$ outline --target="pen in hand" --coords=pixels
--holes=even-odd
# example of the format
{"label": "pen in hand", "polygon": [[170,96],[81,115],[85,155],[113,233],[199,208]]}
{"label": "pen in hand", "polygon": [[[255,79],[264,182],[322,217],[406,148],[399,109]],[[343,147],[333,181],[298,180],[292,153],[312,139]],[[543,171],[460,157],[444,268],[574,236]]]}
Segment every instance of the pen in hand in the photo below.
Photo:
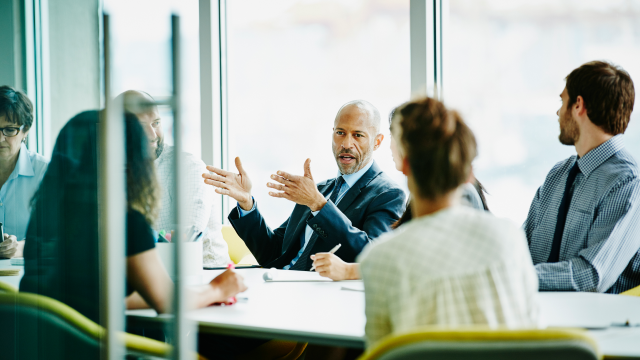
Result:
{"label": "pen in hand", "polygon": [[[228,299],[228,305],[232,305],[236,303],[237,302],[237,298],[235,296]],[[227,266],[227,269],[231,270],[235,269],[235,265],[233,262],[229,262]]]}
{"label": "pen in hand", "polygon": [[[329,251],[330,254],[334,254],[341,246],[341,244],[339,244],[337,245]],[[314,271],[315,269],[315,265],[311,267],[310,271]]]}

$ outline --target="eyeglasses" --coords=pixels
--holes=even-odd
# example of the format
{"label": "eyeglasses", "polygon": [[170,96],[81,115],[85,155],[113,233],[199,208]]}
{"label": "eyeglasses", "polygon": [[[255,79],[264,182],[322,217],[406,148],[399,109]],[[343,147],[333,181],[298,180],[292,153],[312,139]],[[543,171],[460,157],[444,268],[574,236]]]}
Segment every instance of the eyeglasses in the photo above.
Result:
{"label": "eyeglasses", "polygon": [[0,128],[0,130],[6,138],[7,137],[13,137],[17,135],[24,127],[24,125],[23,125],[19,127],[10,127]]}

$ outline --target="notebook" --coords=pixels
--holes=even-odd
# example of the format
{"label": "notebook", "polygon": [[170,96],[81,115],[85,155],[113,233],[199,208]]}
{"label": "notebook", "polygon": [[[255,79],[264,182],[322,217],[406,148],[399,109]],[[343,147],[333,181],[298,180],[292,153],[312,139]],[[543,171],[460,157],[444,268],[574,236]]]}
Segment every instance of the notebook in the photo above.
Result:
{"label": "notebook", "polygon": [[266,271],[263,275],[263,279],[267,282],[329,282],[334,281],[330,279],[325,277],[321,277],[317,272],[301,271],[287,270],[281,270],[271,269]]}

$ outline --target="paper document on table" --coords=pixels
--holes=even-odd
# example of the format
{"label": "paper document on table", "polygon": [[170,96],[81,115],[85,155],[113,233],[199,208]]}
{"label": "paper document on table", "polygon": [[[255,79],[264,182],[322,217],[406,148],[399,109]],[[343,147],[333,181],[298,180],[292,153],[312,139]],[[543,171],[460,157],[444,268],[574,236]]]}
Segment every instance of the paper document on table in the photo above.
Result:
{"label": "paper document on table", "polygon": [[15,276],[19,275],[20,271],[20,269],[0,269],[0,276]]}
{"label": "paper document on table", "polygon": [[347,284],[344,284],[341,288],[341,290],[364,292],[364,283],[361,281],[355,281]]}
{"label": "paper document on table", "polygon": [[14,266],[24,266],[24,258],[22,257],[18,258],[11,258],[10,260],[10,264]]}
{"label": "paper document on table", "polygon": [[266,271],[263,275],[263,279],[267,282],[329,282],[334,281],[330,279],[325,277],[321,277],[318,273],[314,272],[303,271],[287,270],[281,270],[271,269]]}

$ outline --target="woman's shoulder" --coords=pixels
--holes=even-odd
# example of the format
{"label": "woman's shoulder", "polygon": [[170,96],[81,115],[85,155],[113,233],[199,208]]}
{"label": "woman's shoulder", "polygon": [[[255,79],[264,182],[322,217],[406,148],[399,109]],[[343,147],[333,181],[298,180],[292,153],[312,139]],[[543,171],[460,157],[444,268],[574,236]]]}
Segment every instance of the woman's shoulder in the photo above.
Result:
{"label": "woman's shoulder", "polygon": [[129,222],[129,226],[131,225],[135,225],[145,227],[149,227],[150,229],[150,226],[146,219],[144,215],[137,210],[129,208],[127,212],[127,221]]}
{"label": "woman's shoulder", "polygon": [[155,247],[155,241],[152,228],[145,218],[145,216],[135,209],[129,209],[127,215],[127,257],[150,249]]}
{"label": "woman's shoulder", "polygon": [[483,247],[492,249],[496,253],[516,251],[520,251],[520,248],[526,248],[526,237],[522,228],[512,221],[508,219],[498,217],[486,211],[481,211],[464,207],[460,207],[460,214],[464,215],[460,220],[466,222],[466,228],[469,229],[469,235],[481,241]]}
{"label": "woman's shoulder", "polygon": [[34,151],[30,150],[27,150],[29,154],[29,159],[32,165],[34,172],[37,176],[42,176],[46,170],[48,165],[48,160],[43,156]]}

